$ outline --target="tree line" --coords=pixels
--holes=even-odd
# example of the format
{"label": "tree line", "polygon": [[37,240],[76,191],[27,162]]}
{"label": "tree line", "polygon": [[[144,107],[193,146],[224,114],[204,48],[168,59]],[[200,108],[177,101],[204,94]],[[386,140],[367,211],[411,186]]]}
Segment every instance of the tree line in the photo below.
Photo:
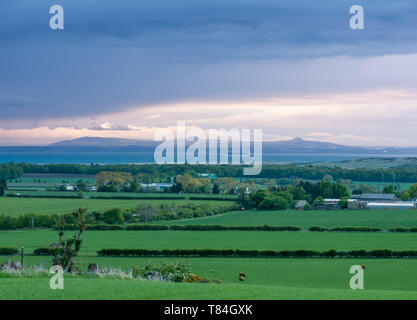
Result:
{"label": "tree line", "polygon": [[[86,224],[90,226],[96,226],[96,228],[103,228],[100,230],[106,230],[106,226],[111,225],[116,225],[140,223],[146,223],[154,221],[170,220],[187,219],[215,215],[238,209],[234,203],[226,205],[220,204],[210,205],[206,204],[202,205],[198,204],[166,204],[154,205],[150,203],[143,203],[132,209],[125,209],[115,208],[107,210],[103,212],[95,211],[85,214]],[[27,214],[16,216],[0,215],[0,230],[11,230],[29,228],[54,228],[62,218],[69,229],[73,220],[73,215],[68,213],[61,215],[56,214],[48,215],[41,215]]]}
{"label": "tree line", "polygon": [[[133,175],[140,175],[141,179],[144,183],[161,182],[170,182],[171,177],[187,173],[195,176],[201,173],[215,174],[218,177],[229,177],[240,178],[245,177],[243,174],[244,165],[191,165],[187,164],[181,165],[159,165],[155,164],[133,165],[124,164],[114,165],[104,165],[92,164],[88,165],[76,164],[48,164],[42,165],[23,163],[16,164],[12,163],[1,166],[16,166],[21,173],[51,173],[84,174],[95,175],[102,171],[110,171],[127,172]],[[261,173],[253,178],[272,178],[276,179],[293,177],[312,180],[320,180],[327,175],[331,175],[335,180],[344,179],[348,179],[356,181],[379,182],[413,182],[417,181],[417,168],[413,167],[386,168],[380,169],[371,169],[363,168],[349,169],[337,167],[302,165],[290,165],[264,164]]]}

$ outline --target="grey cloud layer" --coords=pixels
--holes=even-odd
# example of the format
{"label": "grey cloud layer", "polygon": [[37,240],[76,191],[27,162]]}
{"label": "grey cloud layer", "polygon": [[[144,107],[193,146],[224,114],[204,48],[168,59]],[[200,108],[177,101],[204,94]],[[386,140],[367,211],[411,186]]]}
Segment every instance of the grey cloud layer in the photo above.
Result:
{"label": "grey cloud layer", "polygon": [[[291,92],[334,91],[391,85],[390,79],[377,79],[357,71],[347,70],[348,77],[333,73],[334,64],[325,59],[341,55],[353,56],[359,59],[388,54],[404,54],[417,52],[417,2],[412,0],[396,0],[362,1],[366,16],[364,31],[353,31],[348,28],[349,8],[356,1],[330,0],[263,1],[259,0],[203,0],[102,1],[60,0],[65,10],[65,31],[49,31],[49,7],[57,1],[3,0],[0,4],[0,108],[3,119],[78,117],[116,111],[122,108],[182,100],[239,99]],[[329,81],[317,81],[317,68],[329,76]],[[312,66],[311,60],[323,57]]]}

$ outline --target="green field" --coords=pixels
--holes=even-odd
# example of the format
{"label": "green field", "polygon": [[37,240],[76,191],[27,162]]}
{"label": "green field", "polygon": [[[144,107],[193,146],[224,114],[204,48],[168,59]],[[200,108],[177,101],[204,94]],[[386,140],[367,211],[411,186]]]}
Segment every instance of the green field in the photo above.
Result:
{"label": "green field", "polygon": [[[65,291],[50,290],[48,277],[42,276],[15,278],[0,273],[0,299],[417,299],[417,259],[296,259],[252,258],[169,258],[165,260],[185,262],[190,265],[195,273],[209,280],[219,280],[220,284],[211,283],[203,284],[169,283],[140,280],[100,279],[93,277],[77,277],[69,275],[65,277]],[[207,231],[87,231],[83,235],[82,249],[77,259],[84,268],[90,263],[96,263],[102,268],[119,268],[127,272],[133,265],[142,265],[150,260],[157,263],[164,258],[110,257],[99,257],[96,252],[102,248],[191,249],[209,248],[214,249],[250,249],[293,250],[306,249],[322,251],[332,249],[343,250],[366,249],[416,250],[417,244],[417,234],[381,232],[375,233],[323,232]],[[417,227],[417,210],[390,210],[372,211],[368,210],[318,211],[247,211],[229,212],[218,216],[168,222],[175,224],[197,224],[298,226],[304,229],[313,226],[335,227],[340,226],[365,226],[385,229],[395,227]],[[141,202],[163,203],[172,202],[180,204],[189,203],[189,200],[169,200],[60,199],[14,198],[0,197],[0,214],[40,213],[45,214],[70,212],[77,207],[87,207],[91,210],[102,210],[115,207],[132,208]],[[20,230],[16,231],[0,231],[0,246],[25,247],[25,266],[39,265],[44,260],[50,267],[50,256],[30,256],[34,249],[57,242],[57,232],[52,230]],[[362,292],[349,290],[349,268],[354,264],[365,265],[365,288]],[[238,281],[238,272],[245,272],[248,278],[242,283]],[[210,204],[223,204],[219,201],[196,201],[191,203]],[[0,262],[6,261],[8,257],[2,256]],[[21,257],[15,256],[11,260],[18,261]],[[226,206],[232,202],[225,201]]]}
{"label": "green field", "polygon": [[[84,241],[81,251],[82,255],[96,255],[97,251],[103,248],[134,248],[157,249],[198,249],[202,248],[213,249],[231,249],[288,250],[308,249],[322,251],[332,249],[338,250],[375,249],[408,250],[417,250],[417,234],[411,233],[365,233],[331,232],[320,233],[314,232],[275,232],[253,231],[206,231],[202,232],[196,231],[86,231],[83,237]],[[43,230],[27,231],[0,231],[0,240],[1,246],[24,246],[29,254],[35,248],[47,246],[58,240],[56,231]]]}
{"label": "green field", "polygon": [[151,300],[156,299],[168,300],[199,299],[228,300],[232,299],[251,300],[262,299],[266,300],[325,299],[399,299],[417,299],[417,292],[411,291],[373,290],[354,291],[347,289],[328,289],[294,288],[285,287],[235,284],[196,284],[156,282],[136,280],[98,279],[69,278],[64,281],[65,286],[64,290],[50,290],[49,285],[49,278],[20,278],[12,279],[0,279],[1,286],[0,299],[26,299],[59,300],[98,299],[102,300],[135,299]]}
{"label": "green field", "polygon": [[[219,280],[222,284],[179,284],[142,281],[107,279],[78,279],[71,276],[66,277],[64,292],[49,290],[49,278],[36,277],[25,279],[16,278],[12,279],[0,276],[0,299],[10,298],[27,299],[217,299],[417,299],[417,281],[409,281],[417,278],[417,260],[374,259],[262,259],[226,258],[191,258],[185,259],[171,258],[166,260],[185,262],[193,267],[193,272],[207,279]],[[149,261],[158,263],[161,259],[133,258],[109,258],[81,256],[80,262],[86,265],[91,262],[97,263],[101,268],[114,267],[128,270],[131,265],[141,265]],[[352,265],[365,265],[365,290],[358,292],[349,289],[349,270]],[[39,264],[42,259],[47,261],[48,257],[25,257],[27,265]],[[247,275],[245,282],[240,283],[237,276],[242,271]]]}
{"label": "green field", "polygon": [[298,211],[294,210],[278,211],[267,211],[255,210],[239,211],[213,216],[192,219],[164,222],[168,224],[202,224],[225,225],[264,225],[266,224],[276,226],[297,226],[306,229],[312,226],[334,227],[337,226],[358,226],[375,227],[383,229],[387,229],[397,227],[417,227],[417,210],[409,209],[404,210],[400,209],[388,210],[326,210]]}
{"label": "green field", "polygon": [[[7,215],[18,215],[30,213],[37,214],[60,214],[69,213],[78,208],[88,208],[89,211],[101,211],[107,209],[115,208],[130,209],[134,208],[139,204],[145,202],[151,203],[155,205],[166,203],[186,204],[191,202],[188,200],[175,200],[165,199],[161,200],[149,199],[140,200],[120,199],[65,199],[54,198],[50,199],[46,198],[26,198],[0,197],[0,214]],[[207,204],[220,205],[218,204],[231,205],[230,201],[192,200],[193,204]]]}
{"label": "green field", "polygon": [[24,174],[21,178],[13,179],[8,181],[8,186],[12,188],[43,188],[50,187],[59,186],[66,183],[75,185],[80,180],[89,184],[95,184],[96,180],[94,175],[74,174]]}

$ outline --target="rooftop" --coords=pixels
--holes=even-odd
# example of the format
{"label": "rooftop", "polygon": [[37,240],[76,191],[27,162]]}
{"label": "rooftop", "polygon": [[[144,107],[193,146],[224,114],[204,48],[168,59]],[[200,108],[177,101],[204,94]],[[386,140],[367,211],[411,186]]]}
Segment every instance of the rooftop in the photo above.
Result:
{"label": "rooftop", "polygon": [[353,194],[352,198],[362,200],[398,200],[398,198],[394,195],[396,194],[390,194],[372,193],[362,193],[364,194],[354,195]]}

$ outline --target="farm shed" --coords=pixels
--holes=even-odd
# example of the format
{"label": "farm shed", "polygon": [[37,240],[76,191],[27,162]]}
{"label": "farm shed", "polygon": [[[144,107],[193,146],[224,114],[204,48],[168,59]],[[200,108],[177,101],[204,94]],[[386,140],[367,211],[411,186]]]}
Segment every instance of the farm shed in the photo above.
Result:
{"label": "farm shed", "polygon": [[368,202],[367,205],[368,208],[373,209],[411,209],[416,208],[416,206],[414,202]]}

